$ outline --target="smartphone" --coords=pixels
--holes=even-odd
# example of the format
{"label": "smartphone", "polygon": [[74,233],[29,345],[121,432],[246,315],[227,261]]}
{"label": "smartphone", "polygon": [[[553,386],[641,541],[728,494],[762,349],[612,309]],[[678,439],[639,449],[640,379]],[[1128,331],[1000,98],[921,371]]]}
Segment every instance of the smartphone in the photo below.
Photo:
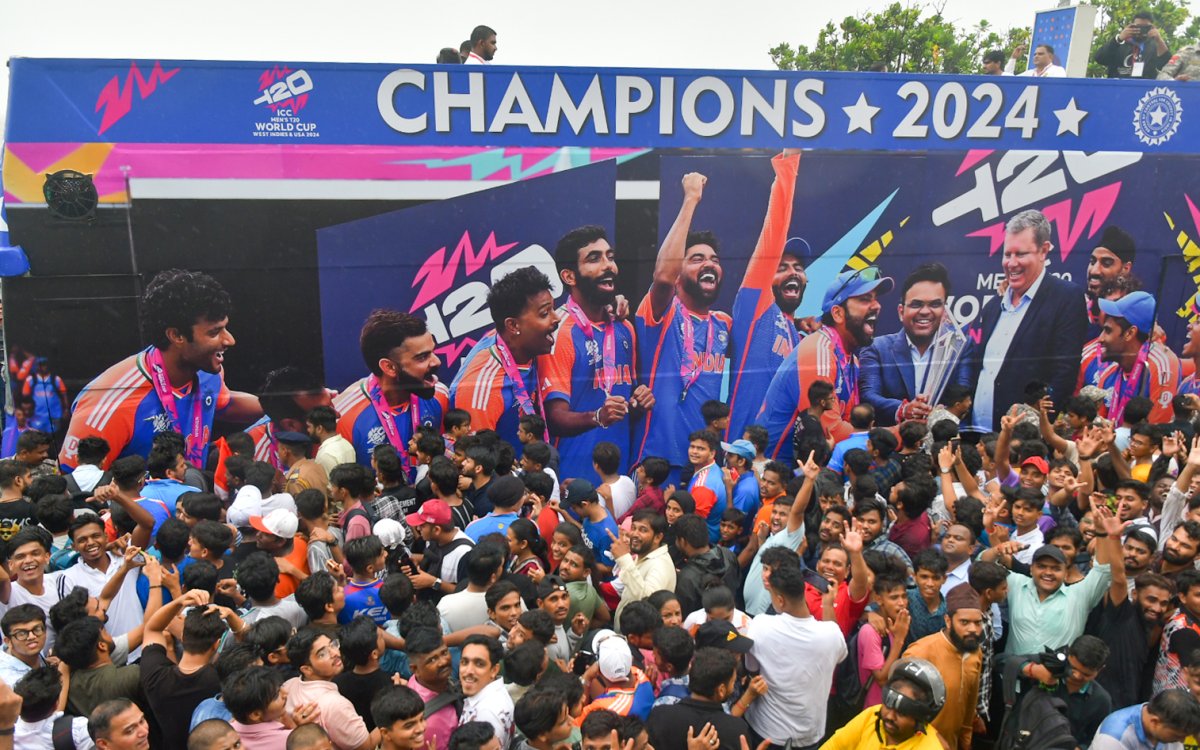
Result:
{"label": "smartphone", "polygon": [[397,555],[397,561],[399,568],[407,574],[416,572],[416,566],[411,556],[406,548],[402,544]]}
{"label": "smartphone", "polygon": [[572,663],[572,672],[578,676],[582,676],[587,670],[596,660],[596,654],[585,650],[581,650],[576,654]]}
{"label": "smartphone", "polygon": [[950,444],[952,451],[956,452],[960,449],[961,439],[956,437],[950,440]]}

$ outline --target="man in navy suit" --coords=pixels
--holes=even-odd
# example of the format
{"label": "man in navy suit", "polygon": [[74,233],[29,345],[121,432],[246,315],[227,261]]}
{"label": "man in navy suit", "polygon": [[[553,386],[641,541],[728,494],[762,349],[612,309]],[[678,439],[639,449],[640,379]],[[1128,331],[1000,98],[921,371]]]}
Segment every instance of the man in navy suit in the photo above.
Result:
{"label": "man in navy suit", "polygon": [[1080,356],[1088,325],[1086,306],[1080,286],[1060,279],[1046,271],[1046,261],[1051,249],[1049,222],[1039,210],[1025,210],[1009,220],[1006,229],[1002,264],[1006,288],[998,303],[985,305],[981,314],[982,340],[976,351],[974,370],[977,374],[972,424],[978,429],[991,430],[999,427],[1001,418],[1014,403],[1023,402],[1025,385],[1036,379],[1048,383],[1055,406],[1060,408],[1072,395],[1080,364]]}
{"label": "man in navy suit", "polygon": [[[931,361],[933,340],[943,321],[950,284],[947,269],[940,262],[919,266],[904,281],[898,313],[903,331],[876,337],[873,343],[860,353],[860,389],[863,401],[874,406],[878,426],[891,426],[910,419],[924,419],[933,407],[925,393],[924,381]],[[951,382],[969,386],[971,379],[971,353],[969,349],[962,353]]]}

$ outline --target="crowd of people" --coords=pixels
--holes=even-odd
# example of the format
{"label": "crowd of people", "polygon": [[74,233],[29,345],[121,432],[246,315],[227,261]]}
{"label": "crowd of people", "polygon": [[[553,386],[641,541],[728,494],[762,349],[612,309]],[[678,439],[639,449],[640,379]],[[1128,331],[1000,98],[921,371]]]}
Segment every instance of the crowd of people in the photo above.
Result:
{"label": "crowd of people", "polygon": [[[165,270],[148,283],[139,310],[148,347],[105,370],[74,399],[61,447],[48,432],[28,428],[0,467],[0,633],[0,748],[539,750],[684,750],[1021,747],[1182,748],[1200,737],[1200,398],[1191,369],[1200,357],[1200,322],[1193,323],[1180,361],[1155,325],[1155,299],[1138,289],[1135,240],[1119,227],[1106,228],[1091,255],[1086,289],[1048,273],[1049,222],[1035,210],[1011,217],[1004,237],[1001,298],[980,314],[979,336],[947,350],[949,275],[938,263],[919,266],[898,285],[874,266],[844,271],[822,290],[819,319],[795,318],[808,289],[806,241],[788,237],[799,153],[787,150],[771,161],[776,176],[762,230],[729,314],[715,309],[723,279],[718,237],[690,227],[707,180],[694,172],[682,178],[683,204],[659,250],[650,289],[635,308],[617,294],[620,264],[603,228],[585,225],[566,234],[554,249],[563,303],[541,269],[518,268],[494,283],[487,302],[495,328],[474,347],[448,385],[439,376],[438,344],[420,317],[388,309],[371,312],[358,335],[366,375],[335,395],[318,376],[292,364],[271,372],[256,394],[228,389],[223,360],[235,347],[228,293],[205,273]],[[899,333],[875,336],[884,297],[896,290]]]}

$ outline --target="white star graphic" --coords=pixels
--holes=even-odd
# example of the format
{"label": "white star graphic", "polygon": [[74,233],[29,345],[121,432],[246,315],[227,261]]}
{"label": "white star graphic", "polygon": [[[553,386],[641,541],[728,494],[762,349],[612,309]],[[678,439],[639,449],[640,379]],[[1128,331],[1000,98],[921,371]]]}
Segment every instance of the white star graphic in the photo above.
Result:
{"label": "white star graphic", "polygon": [[860,93],[858,100],[854,105],[842,108],[849,119],[847,134],[852,133],[858,130],[863,130],[873,135],[872,122],[873,117],[880,111],[879,107],[870,105],[864,93]]}
{"label": "white star graphic", "polygon": [[1056,135],[1062,135],[1069,132],[1076,136],[1080,136],[1080,123],[1089,113],[1077,107],[1075,99],[1071,98],[1068,103],[1063,109],[1055,110],[1054,113],[1058,119],[1058,126]]}
{"label": "white star graphic", "polygon": [[1150,112],[1150,118],[1153,126],[1158,127],[1162,125],[1167,114],[1167,111],[1160,105]]}

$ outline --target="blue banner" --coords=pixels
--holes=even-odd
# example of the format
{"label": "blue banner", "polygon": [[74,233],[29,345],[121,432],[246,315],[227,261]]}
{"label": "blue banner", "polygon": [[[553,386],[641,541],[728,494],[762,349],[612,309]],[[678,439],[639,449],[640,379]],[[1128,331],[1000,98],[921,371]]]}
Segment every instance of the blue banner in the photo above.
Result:
{"label": "blue banner", "polygon": [[1200,129],[1190,123],[1200,109],[1200,88],[1174,82],[820,72],[732,71],[364,65],[292,62],[220,62],[17,59],[11,62],[12,87],[6,136],[8,143],[168,143],[280,145],[288,144],[660,148],[778,148],[784,146],[838,150],[929,150],[1010,149],[1194,153]]}
{"label": "blue banner", "polygon": [[552,256],[558,239],[573,228],[590,224],[604,226],[611,237],[615,237],[615,164],[609,161],[452,199],[435,202],[322,229],[317,232],[322,325],[327,383],[341,389],[365,372],[356,334],[371,309],[386,307],[423,316],[438,345],[437,353],[442,362],[441,379],[449,384],[463,356],[486,333],[494,328],[486,300],[492,283],[517,268],[533,265],[550,277],[556,299],[563,290]]}

